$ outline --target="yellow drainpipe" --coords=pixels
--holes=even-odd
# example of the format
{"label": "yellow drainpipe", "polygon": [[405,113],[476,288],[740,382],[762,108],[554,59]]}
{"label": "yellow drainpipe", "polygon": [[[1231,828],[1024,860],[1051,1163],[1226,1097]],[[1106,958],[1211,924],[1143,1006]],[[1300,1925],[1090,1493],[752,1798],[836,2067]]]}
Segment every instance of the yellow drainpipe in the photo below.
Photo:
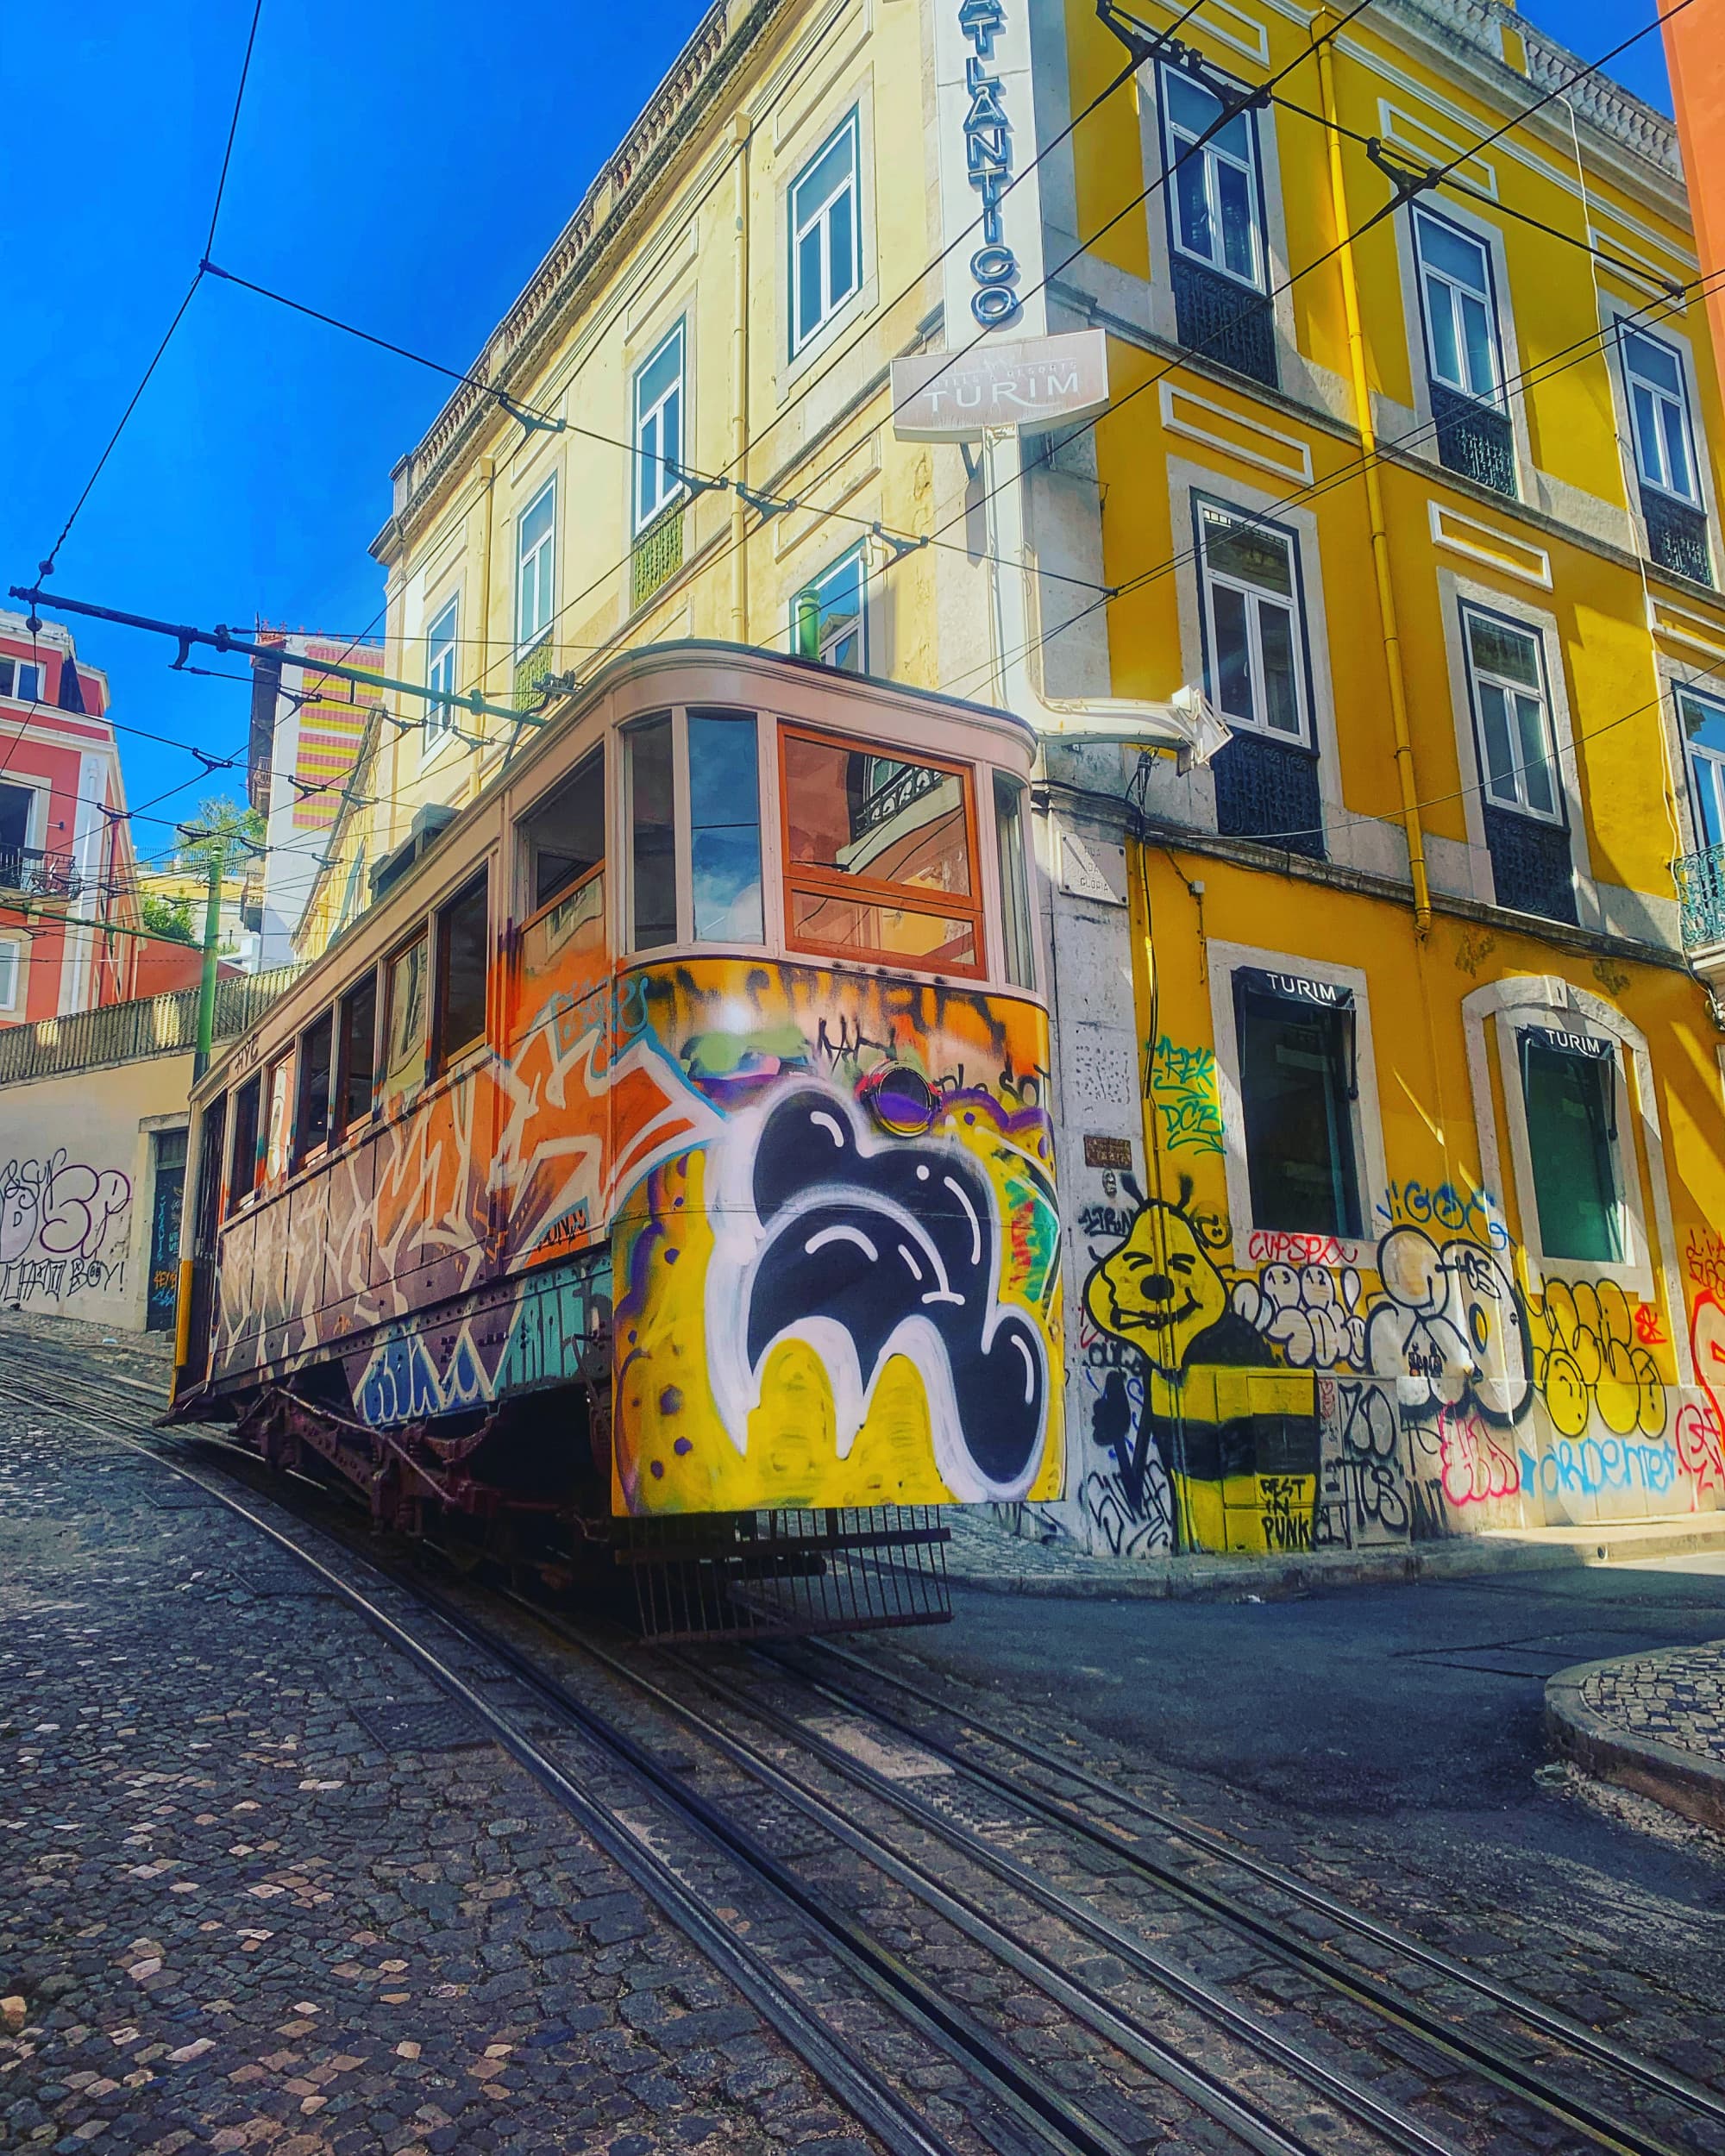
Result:
{"label": "yellow drainpipe", "polygon": [[1316,50],[1329,155],[1332,197],[1346,324],[1356,423],[1360,438],[1375,579],[1389,688],[1390,708],[1403,819],[1408,849],[1416,934],[1422,938],[1429,933],[1432,914],[1418,788],[1410,735],[1402,650],[1391,574],[1388,536],[1378,467],[1351,226],[1347,209],[1331,42],[1338,27],[1333,19]]}
{"label": "yellow drainpipe", "polygon": [[[738,148],[735,166],[735,262],[731,475],[737,482],[747,483],[748,414],[750,235],[750,147],[752,128],[748,114],[740,112],[733,117],[731,133]],[[730,542],[732,568],[731,639],[739,644],[748,642],[749,602],[745,525],[746,506],[739,492],[731,492]]]}

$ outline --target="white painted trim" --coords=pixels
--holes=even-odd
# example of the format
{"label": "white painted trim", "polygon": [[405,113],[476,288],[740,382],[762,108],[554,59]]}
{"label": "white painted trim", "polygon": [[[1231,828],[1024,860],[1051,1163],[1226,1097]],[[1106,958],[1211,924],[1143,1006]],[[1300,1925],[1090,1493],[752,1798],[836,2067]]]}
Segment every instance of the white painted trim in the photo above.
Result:
{"label": "white painted trim", "polygon": [[[1304,486],[1313,484],[1314,470],[1309,444],[1302,439],[1265,425],[1261,420],[1200,395],[1186,386],[1165,377],[1157,386],[1164,429],[1192,439],[1220,454],[1264,470],[1283,479],[1298,479]],[[1219,415],[1245,432],[1284,445],[1295,453],[1292,463],[1279,462],[1270,455],[1233,442],[1223,436],[1176,416],[1176,401]]]}
{"label": "white painted trim", "polygon": [[[1496,199],[1499,192],[1496,170],[1490,161],[1469,152],[1469,143],[1478,139],[1477,131],[1466,136],[1448,134],[1393,103],[1388,97],[1378,99],[1379,135],[1386,146],[1404,150],[1422,166],[1444,161],[1446,157],[1433,158],[1432,145],[1435,144],[1447,159],[1459,159],[1462,177]],[[1415,132],[1404,132],[1397,122],[1406,122]]]}
{"label": "white painted trim", "polygon": [[[1542,1296],[1547,1271],[1565,1281],[1614,1282],[1643,1301],[1653,1300],[1655,1265],[1669,1317],[1680,1383],[1694,1382],[1663,1145],[1647,1037],[1610,1002],[1556,975],[1525,975],[1484,985],[1463,999],[1465,1035],[1483,1185],[1502,1192],[1502,1165],[1486,1021],[1490,1018],[1509,1125],[1527,1287]],[[1635,1112],[1633,1119],[1620,1114],[1615,1165],[1627,1231],[1625,1263],[1609,1266],[1544,1256],[1514,1034],[1519,1023],[1544,1024],[1574,1031],[1578,1018],[1582,1028],[1615,1042],[1621,1100]],[[1652,1195],[1658,1252],[1648,1243],[1641,1188],[1643,1168]],[[1639,1127],[1640,1148],[1623,1140]]]}
{"label": "white painted trim", "polygon": [[[1433,543],[1465,556],[1502,573],[1549,591],[1553,587],[1550,557],[1545,549],[1471,515],[1436,498],[1428,498],[1429,524]],[[1504,547],[1534,558],[1539,567],[1521,567],[1490,548],[1458,536],[1445,528],[1452,523],[1485,535]]]}
{"label": "white painted trim", "polygon": [[[1688,646],[1708,655],[1714,665],[1705,672],[1714,674],[1725,662],[1725,622],[1715,622],[1651,591],[1646,595],[1649,631],[1657,638]],[[1703,635],[1674,625],[1677,621],[1693,623]]]}

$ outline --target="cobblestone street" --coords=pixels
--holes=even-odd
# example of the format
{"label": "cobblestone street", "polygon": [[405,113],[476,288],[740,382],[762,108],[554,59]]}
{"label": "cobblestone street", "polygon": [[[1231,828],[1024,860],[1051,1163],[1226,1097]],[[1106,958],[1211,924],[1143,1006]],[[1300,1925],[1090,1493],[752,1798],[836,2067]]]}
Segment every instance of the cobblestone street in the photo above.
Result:
{"label": "cobblestone street", "polygon": [[252,1533],[147,1462],[8,1416],[0,1432],[0,2146],[27,2150],[268,2150],[275,2156],[458,2150],[860,2150],[865,2144],[753,2013],[492,1744],[448,1749],[448,1710],[367,1628]]}

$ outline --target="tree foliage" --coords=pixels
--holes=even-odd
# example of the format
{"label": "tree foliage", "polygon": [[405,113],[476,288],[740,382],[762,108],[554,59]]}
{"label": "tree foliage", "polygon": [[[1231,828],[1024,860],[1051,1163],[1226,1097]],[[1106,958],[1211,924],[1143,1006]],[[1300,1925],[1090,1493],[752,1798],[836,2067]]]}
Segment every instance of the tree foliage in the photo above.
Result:
{"label": "tree foliage", "polygon": [[200,940],[193,924],[191,900],[189,896],[169,897],[147,891],[141,897],[142,918],[146,928],[159,937],[194,945]]}

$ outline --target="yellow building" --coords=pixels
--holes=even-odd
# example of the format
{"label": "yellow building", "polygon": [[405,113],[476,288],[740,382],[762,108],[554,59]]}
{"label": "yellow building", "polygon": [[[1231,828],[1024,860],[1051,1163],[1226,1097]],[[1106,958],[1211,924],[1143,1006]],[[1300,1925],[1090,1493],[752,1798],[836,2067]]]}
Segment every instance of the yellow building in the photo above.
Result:
{"label": "yellow building", "polygon": [[[1044,734],[1038,839],[1068,1263],[1068,1490],[1021,1524],[1101,1549],[1293,1549],[1715,1508],[1725,1501],[1725,1104],[1709,968],[1725,969],[1725,607],[1717,596],[1720,409],[1673,131],[1494,0],[1387,0],[1312,15],[1277,0],[1202,0],[1172,41],[1074,0],[742,0],[711,12],[470,371],[474,377],[397,469],[388,526],[389,673],[556,717],[560,683],[622,647],[696,636],[763,645],[1016,709]],[[301,933],[315,951],[496,771],[518,730],[437,702],[375,729]],[[1025,364],[1082,332],[1107,351],[1107,410],[1051,422]],[[932,422],[904,363],[948,354],[984,407]]]}

